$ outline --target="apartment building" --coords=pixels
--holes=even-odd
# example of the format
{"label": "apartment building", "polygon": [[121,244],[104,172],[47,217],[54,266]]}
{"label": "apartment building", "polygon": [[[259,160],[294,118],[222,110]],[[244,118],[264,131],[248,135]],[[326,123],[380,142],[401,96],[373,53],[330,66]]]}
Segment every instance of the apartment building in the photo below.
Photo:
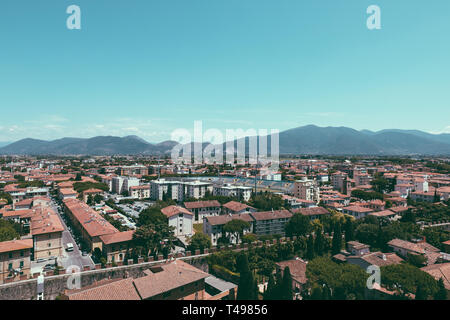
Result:
{"label": "apartment building", "polygon": [[134,230],[119,232],[103,235],[99,237],[102,242],[102,252],[106,259],[108,263],[116,262],[114,263],[122,262],[125,260],[127,252],[133,239]]}
{"label": "apartment building", "polygon": [[305,179],[301,180],[297,180],[294,184],[293,195],[298,198],[310,201],[313,201],[317,203],[320,201],[320,190],[318,184],[316,180],[311,180],[305,178]]}
{"label": "apartment building", "polygon": [[91,251],[94,251],[96,247],[102,250],[102,245],[101,236],[109,234],[118,233],[119,231],[114,227],[98,213],[83,202],[75,199],[64,199],[64,205],[66,214],[71,221],[73,225],[80,233],[84,243],[88,246]]}
{"label": "apartment building", "polygon": [[168,196],[169,198],[179,202],[183,201],[184,197],[184,187],[183,182],[177,181],[171,181],[163,179],[158,179],[160,180],[155,180],[150,182],[150,199],[155,200],[163,200],[164,195]]}
{"label": "apartment building", "polygon": [[128,176],[139,175],[141,176],[148,175],[149,171],[147,167],[142,165],[134,165],[132,166],[125,166],[121,167],[121,176]]}
{"label": "apartment building", "polygon": [[186,182],[184,183],[185,189],[185,198],[190,198],[199,199],[205,197],[206,193],[208,192],[212,194],[213,192],[213,188],[212,183],[208,182],[196,181],[192,181],[194,182]]}
{"label": "apartment building", "polygon": [[212,245],[216,246],[219,239],[223,236],[228,237],[228,238],[232,244],[237,244],[238,240],[234,234],[225,234],[223,230],[223,226],[228,222],[234,219],[239,219],[247,222],[251,225],[248,229],[244,230],[243,235],[253,232],[253,219],[249,213],[245,213],[243,214],[231,214],[205,217],[203,224],[203,232],[209,236],[210,236]]}
{"label": "apartment building", "polygon": [[50,207],[44,206],[33,207],[35,212],[31,218],[30,228],[30,232],[32,236],[34,252],[33,253],[33,261],[42,258],[58,257],[62,255],[64,250],[62,239],[62,235],[64,228],[59,217]]}
{"label": "apartment building", "polygon": [[139,186],[140,182],[138,178],[117,176],[119,177],[113,177],[112,180],[112,192],[117,194],[121,194],[124,192],[130,192],[130,188],[135,186]]}
{"label": "apartment building", "polygon": [[194,216],[193,223],[202,223],[204,218],[208,216],[218,216],[221,212],[221,204],[216,200],[212,200],[210,201],[202,201],[188,202],[184,202],[184,205],[188,211],[190,211]]}
{"label": "apartment building", "polygon": [[174,232],[175,236],[191,236],[193,233],[193,213],[182,207],[173,205],[163,208],[161,211],[168,219],[169,226],[175,227]]}
{"label": "apartment building", "polygon": [[27,239],[25,240],[16,240],[0,242],[0,284],[10,281],[13,281],[28,278],[30,274],[31,262],[31,255],[33,247],[33,239]]}
{"label": "apartment building", "polygon": [[253,219],[253,232],[257,235],[271,235],[276,234],[284,236],[285,232],[285,225],[289,220],[292,216],[291,212],[287,210],[278,210],[274,211],[258,212],[254,212],[249,214]]}
{"label": "apartment building", "polygon": [[130,196],[133,198],[142,200],[143,199],[149,199],[150,197],[150,185],[144,185],[140,186],[134,186],[130,187]]}
{"label": "apartment building", "polygon": [[239,186],[234,186],[230,184],[225,184],[227,185],[219,186],[214,186],[213,189],[213,195],[219,196],[234,197],[242,201],[249,201],[252,193],[253,188],[251,187]]}

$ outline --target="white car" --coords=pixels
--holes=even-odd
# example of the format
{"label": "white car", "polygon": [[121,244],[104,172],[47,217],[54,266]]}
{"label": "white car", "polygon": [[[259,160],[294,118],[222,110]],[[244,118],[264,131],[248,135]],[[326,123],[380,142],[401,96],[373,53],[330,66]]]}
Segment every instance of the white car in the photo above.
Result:
{"label": "white car", "polygon": [[74,249],[73,244],[71,243],[67,243],[66,246],[66,251],[73,251]]}

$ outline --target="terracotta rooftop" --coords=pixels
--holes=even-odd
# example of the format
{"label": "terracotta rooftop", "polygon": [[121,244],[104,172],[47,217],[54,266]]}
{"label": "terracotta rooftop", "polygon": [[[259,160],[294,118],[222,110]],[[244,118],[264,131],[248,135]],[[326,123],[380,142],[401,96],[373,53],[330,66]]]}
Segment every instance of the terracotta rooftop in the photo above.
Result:
{"label": "terracotta rooftop", "polygon": [[305,216],[323,215],[327,215],[331,213],[326,209],[322,207],[312,207],[310,208],[304,208],[294,209],[290,211],[293,213],[299,213]]}
{"label": "terracotta rooftop", "polygon": [[221,206],[219,202],[216,200],[212,200],[208,201],[202,201],[188,202],[184,202],[185,207],[188,209],[206,208],[211,207],[219,207]]}
{"label": "terracotta rooftop", "polygon": [[128,278],[124,279],[103,281],[93,286],[79,290],[73,294],[68,293],[69,300],[141,300],[139,294],[134,286],[132,278]]}
{"label": "terracotta rooftop", "polygon": [[182,214],[193,215],[191,212],[184,208],[179,206],[172,205],[161,209],[161,212],[169,218],[175,215]]}
{"label": "terracotta rooftop", "polygon": [[76,199],[65,199],[64,203],[68,209],[72,214],[79,222],[85,230],[91,237],[120,232],[114,227],[98,213],[83,202]]}
{"label": "terracotta rooftop", "polygon": [[131,231],[126,231],[109,234],[100,236],[100,238],[104,244],[108,245],[109,244],[131,241],[133,237],[134,231],[135,230],[129,230]]}
{"label": "terracotta rooftop", "polygon": [[206,217],[206,219],[210,225],[223,225],[232,220],[237,219],[238,219],[249,222],[253,222],[253,218],[251,217],[249,213],[245,213],[241,214],[236,214],[226,215],[212,216]]}
{"label": "terracotta rooftop", "polygon": [[256,210],[256,209],[252,207],[242,203],[235,201],[231,201],[225,204],[222,206],[232,211],[237,212],[248,209],[252,209]]}
{"label": "terracotta rooftop", "polygon": [[209,277],[210,275],[180,260],[177,260],[171,263],[161,266],[162,271],[154,273],[148,273],[148,275],[134,280],[134,284],[142,299],[146,299],[171,290]]}
{"label": "terracotta rooftop", "polygon": [[291,274],[293,280],[297,281],[298,283],[305,284],[307,281],[306,275],[306,271],[307,263],[299,259],[300,260],[294,260],[282,261],[275,264],[278,266],[284,271],[285,268],[288,267]]}
{"label": "terracotta rooftop", "polygon": [[10,252],[15,251],[34,248],[33,247],[33,240],[31,239],[28,239],[24,240],[18,240],[6,241],[0,242],[0,253]]}
{"label": "terracotta rooftop", "polygon": [[256,212],[250,213],[250,215],[257,221],[267,220],[280,219],[288,218],[292,217],[292,213],[290,211],[286,210],[278,210],[274,211]]}

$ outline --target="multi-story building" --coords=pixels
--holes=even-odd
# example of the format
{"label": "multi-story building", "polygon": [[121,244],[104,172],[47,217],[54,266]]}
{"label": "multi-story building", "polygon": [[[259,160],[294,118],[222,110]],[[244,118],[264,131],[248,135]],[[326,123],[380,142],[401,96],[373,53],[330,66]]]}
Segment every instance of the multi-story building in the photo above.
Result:
{"label": "multi-story building", "polygon": [[252,193],[253,188],[252,187],[240,186],[235,186],[228,184],[227,185],[219,186],[214,186],[213,189],[213,195],[230,197],[234,197],[242,201],[249,201]]}
{"label": "multi-story building", "polygon": [[58,215],[48,206],[38,206],[33,208],[35,211],[31,218],[30,229],[33,241],[33,261],[41,258],[60,257],[63,253],[62,235],[64,228]]}
{"label": "multi-story building", "polygon": [[93,251],[97,248],[102,251],[102,245],[101,236],[109,234],[118,233],[119,231],[114,227],[98,213],[83,202],[75,199],[66,199],[64,201],[65,211],[72,224],[80,233],[84,243]]}
{"label": "multi-story building", "polygon": [[139,186],[134,186],[130,187],[130,196],[133,198],[142,200],[143,199],[149,199],[150,197],[150,185],[143,185]]}
{"label": "multi-story building", "polygon": [[254,212],[249,214],[253,219],[253,232],[257,235],[274,235],[272,234],[285,235],[285,225],[289,220],[292,216],[292,213],[287,210],[278,210],[274,211],[258,212]]}
{"label": "multi-story building", "polygon": [[185,198],[190,198],[199,199],[205,197],[206,193],[208,192],[212,193],[213,192],[213,188],[212,183],[209,182],[197,181],[198,180],[191,182],[186,182],[184,183],[185,189]]}
{"label": "multi-story building", "polygon": [[168,196],[170,199],[175,200],[181,202],[184,198],[184,187],[183,182],[177,181],[171,181],[163,179],[158,179],[160,180],[155,180],[150,182],[150,199],[155,200],[163,200],[164,195]]}
{"label": "multi-story building", "polygon": [[318,184],[316,180],[312,180],[304,179],[302,180],[297,180],[294,184],[293,195],[298,198],[311,201],[315,201],[317,204],[320,200],[320,190]]}
{"label": "multi-story building", "polygon": [[130,245],[133,239],[134,230],[119,232],[103,235],[99,237],[102,242],[102,252],[106,259],[108,263],[116,262],[114,263],[122,262],[125,260],[127,252],[130,248]]}
{"label": "multi-story building", "polygon": [[174,232],[175,236],[191,236],[193,233],[193,214],[185,208],[178,206],[171,205],[173,206],[164,207],[161,211],[168,219],[169,226],[174,227]]}
{"label": "multi-story building", "polygon": [[125,177],[119,176],[117,177],[113,177],[112,180],[112,192],[117,194],[121,194],[125,192],[130,192],[130,188],[135,186],[139,186],[139,180],[138,178],[130,177]]}
{"label": "multi-story building", "polygon": [[333,187],[333,189],[345,194],[347,193],[345,189],[346,189],[346,183],[348,178],[348,174],[339,171],[331,174],[331,183]]}
{"label": "multi-story building", "polygon": [[27,239],[25,240],[16,240],[0,242],[0,284],[2,284],[6,281],[10,281],[28,278],[30,274],[31,260],[31,254],[33,247],[33,239]]}
{"label": "multi-story building", "polygon": [[148,175],[148,169],[146,166],[140,165],[135,165],[133,166],[125,166],[121,167],[121,176],[125,176],[142,175],[140,176]]}
{"label": "multi-story building", "polygon": [[209,216],[218,216],[221,212],[221,204],[216,200],[211,200],[209,201],[202,201],[188,202],[184,202],[184,206],[194,215],[193,223],[202,223],[204,217]]}
{"label": "multi-story building", "polygon": [[237,236],[234,234],[224,233],[223,228],[226,223],[235,219],[243,220],[249,223],[249,228],[243,231],[244,235],[253,231],[253,219],[249,213],[245,213],[243,214],[231,214],[205,217],[203,224],[203,232],[209,236],[210,236],[212,245],[216,246],[218,241],[222,236],[227,237],[232,244],[237,244],[238,240]]}

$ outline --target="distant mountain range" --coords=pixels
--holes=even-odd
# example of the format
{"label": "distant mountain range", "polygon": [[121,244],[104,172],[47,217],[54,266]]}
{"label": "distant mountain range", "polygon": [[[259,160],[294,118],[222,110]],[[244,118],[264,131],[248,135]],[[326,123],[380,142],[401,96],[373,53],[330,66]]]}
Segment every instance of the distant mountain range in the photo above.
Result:
{"label": "distant mountain range", "polygon": [[[450,134],[431,134],[416,130],[409,130],[389,129],[376,132],[365,130],[360,131],[345,127],[320,127],[312,125],[308,125],[280,132],[280,154],[341,155],[450,155]],[[0,154],[5,155],[152,155],[168,153],[177,143],[173,141],[166,141],[156,144],[151,144],[136,136],[117,137],[111,136],[99,136],[88,139],[76,138],[66,138],[50,141],[31,139],[24,139],[0,148]],[[209,144],[204,142],[203,147]]]}

